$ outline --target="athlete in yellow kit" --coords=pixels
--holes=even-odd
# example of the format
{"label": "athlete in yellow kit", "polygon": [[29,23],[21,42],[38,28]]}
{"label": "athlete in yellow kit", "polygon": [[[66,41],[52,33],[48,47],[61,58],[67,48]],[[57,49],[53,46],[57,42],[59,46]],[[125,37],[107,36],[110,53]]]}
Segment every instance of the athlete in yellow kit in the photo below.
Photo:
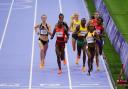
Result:
{"label": "athlete in yellow kit", "polygon": [[95,51],[95,45],[96,41],[95,43],[96,35],[95,29],[94,25],[89,23],[88,27],[87,27],[89,32],[87,34],[86,39],[88,48],[87,48],[88,62],[88,72],[89,76],[90,74],[93,69],[93,62],[96,49]]}
{"label": "athlete in yellow kit", "polygon": [[[79,14],[78,13],[74,13],[73,18],[72,16],[72,20],[70,26],[70,31],[74,33],[76,29],[77,26],[80,25],[81,20],[80,22],[79,18]],[[74,52],[76,49],[76,44],[77,36],[73,34],[72,35],[72,47]]]}
{"label": "athlete in yellow kit", "polygon": [[76,64],[78,64],[80,59],[81,53],[82,50],[83,52],[83,65],[82,70],[84,73],[86,69],[85,69],[86,55],[86,42],[85,37],[88,31],[87,30],[86,23],[86,19],[84,18],[81,19],[81,24],[76,27],[76,31],[72,34],[77,35],[77,53]]}

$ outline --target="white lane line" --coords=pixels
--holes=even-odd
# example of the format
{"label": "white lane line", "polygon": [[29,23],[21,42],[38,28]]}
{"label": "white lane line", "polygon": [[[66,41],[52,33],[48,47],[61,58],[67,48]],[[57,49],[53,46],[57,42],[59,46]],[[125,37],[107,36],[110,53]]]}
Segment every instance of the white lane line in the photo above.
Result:
{"label": "white lane line", "polygon": [[[33,67],[34,55],[34,48],[35,34],[35,30],[33,30],[33,34],[32,45],[32,49],[31,58],[30,71],[29,84],[29,89],[33,88],[32,87],[32,77],[33,73],[32,75],[33,71]],[[34,12],[35,10],[34,17],[34,21],[33,28],[36,23],[37,11],[37,0],[35,0],[35,8]]]}
{"label": "white lane line", "polygon": [[62,12],[62,7],[61,0],[59,0],[59,8],[61,14]]}
{"label": "white lane line", "polygon": [[7,19],[4,30],[0,43],[0,49],[1,51],[2,47],[5,36],[7,29],[8,24],[12,10],[13,4],[14,4],[14,0],[12,0],[11,4],[8,15]]}
{"label": "white lane line", "polygon": [[84,9],[84,10],[86,13],[85,12],[86,16],[86,19],[89,20],[90,18],[89,13],[87,7],[87,3],[83,0],[82,1]]}
{"label": "white lane line", "polygon": [[69,83],[69,88],[72,89],[72,85],[71,76],[69,65],[69,61],[68,56],[67,47],[67,45],[65,49],[66,55],[67,65],[68,71]]}
{"label": "white lane line", "polygon": [[114,89],[113,84],[112,86],[112,82],[109,75],[107,68],[103,59],[103,55],[102,57],[100,57],[103,65],[105,69],[108,81],[109,81],[110,88],[113,89]]}
{"label": "white lane line", "polygon": [[[69,84],[69,88],[72,89],[72,85],[71,76],[69,65],[68,53],[67,49],[67,45],[66,44],[65,50],[66,54],[64,55],[66,55],[67,65],[68,72]],[[59,0],[59,7],[61,14],[62,12],[62,5],[61,0]]]}
{"label": "white lane line", "polygon": [[[105,69],[105,72],[107,76],[108,81],[111,89],[115,89],[114,88],[112,84],[112,81],[111,80],[108,72],[104,61],[102,56],[101,58],[100,56],[100,58],[102,61],[102,63]],[[82,0],[83,5],[85,9],[85,13],[89,13],[87,7],[85,5],[86,1],[84,4],[84,0]],[[88,15],[89,17],[89,14]]]}

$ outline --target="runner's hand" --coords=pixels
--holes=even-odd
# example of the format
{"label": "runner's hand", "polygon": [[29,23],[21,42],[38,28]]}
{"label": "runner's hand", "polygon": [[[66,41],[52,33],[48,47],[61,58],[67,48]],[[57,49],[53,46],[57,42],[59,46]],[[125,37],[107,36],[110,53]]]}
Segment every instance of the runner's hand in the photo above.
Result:
{"label": "runner's hand", "polygon": [[54,37],[49,38],[52,40],[53,38]]}

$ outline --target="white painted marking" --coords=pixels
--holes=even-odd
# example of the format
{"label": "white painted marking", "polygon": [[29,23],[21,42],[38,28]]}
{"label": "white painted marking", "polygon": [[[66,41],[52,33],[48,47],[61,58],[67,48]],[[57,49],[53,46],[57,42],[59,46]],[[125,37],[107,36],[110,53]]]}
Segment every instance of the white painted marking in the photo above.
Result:
{"label": "white painted marking", "polygon": [[[82,0],[83,5],[85,12],[87,21],[88,20],[90,19],[89,13],[87,7],[86,8],[87,4],[84,0]],[[86,7],[85,5],[86,4]]]}
{"label": "white painted marking", "polygon": [[[15,1],[15,5],[13,5],[13,9],[11,10],[19,10],[32,8],[32,5],[30,5],[32,2],[32,0],[24,0],[20,1]],[[0,8],[1,6],[0,11],[8,10],[8,8],[4,8],[10,6],[10,3],[0,3]]]}
{"label": "white painted marking", "polygon": [[2,83],[1,82],[0,87],[19,87],[20,85],[21,84],[15,83],[10,84],[6,83]]}
{"label": "white painted marking", "polygon": [[99,86],[101,84],[96,83],[92,83],[88,84],[89,83],[85,84],[80,84],[80,86]]}
{"label": "white painted marking", "polygon": [[69,61],[68,56],[67,45],[65,48],[66,55],[65,53],[66,57],[67,63],[68,74],[69,82],[69,88],[72,89],[72,85],[71,76],[69,65]]}
{"label": "white painted marking", "polygon": [[[35,34],[35,30],[33,28],[33,34],[32,45],[32,49],[31,58],[30,71],[29,84],[29,89],[33,88],[32,87],[32,80],[33,72],[33,68],[34,54],[34,48]],[[34,18],[34,22],[33,27],[34,27],[36,23],[37,11],[37,0],[35,0],[35,9]]]}
{"label": "white painted marking", "polygon": [[61,0],[59,0],[59,8],[61,14],[62,12],[62,7]]}
{"label": "white painted marking", "polygon": [[56,87],[61,86],[61,84],[56,83],[58,84],[40,84],[41,87],[48,86],[55,86],[53,87],[57,86]]}
{"label": "white painted marking", "polygon": [[9,11],[7,19],[4,30],[1,40],[0,45],[0,49],[1,51],[2,47],[5,36],[7,29],[8,24],[12,10],[13,4],[14,4],[14,0],[12,0],[12,1]]}
{"label": "white painted marking", "polygon": [[112,81],[111,80],[108,72],[104,61],[103,58],[103,56],[100,56],[100,58],[105,69],[105,73],[106,73],[109,84],[111,89],[115,89],[114,88],[112,84]]}

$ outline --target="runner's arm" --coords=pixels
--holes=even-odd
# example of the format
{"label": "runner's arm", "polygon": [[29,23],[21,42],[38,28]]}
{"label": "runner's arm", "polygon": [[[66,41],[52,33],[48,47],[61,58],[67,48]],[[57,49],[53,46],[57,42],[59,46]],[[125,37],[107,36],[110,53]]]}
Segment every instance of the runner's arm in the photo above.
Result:
{"label": "runner's arm", "polygon": [[48,25],[48,29],[49,27],[48,32],[50,35],[51,36],[52,36],[51,27],[52,26]]}
{"label": "runner's arm", "polygon": [[35,32],[37,33],[38,32],[39,24],[38,24],[34,26]]}
{"label": "runner's arm", "polygon": [[35,28],[35,32],[37,33],[38,36],[39,34],[38,29],[40,26],[38,23],[36,26],[35,24],[34,30]]}
{"label": "runner's arm", "polygon": [[51,36],[51,39],[53,39],[56,32],[56,28],[55,27]]}
{"label": "runner's arm", "polygon": [[86,38],[88,34],[88,31],[87,34],[85,34],[84,38]]}
{"label": "runner's arm", "polygon": [[95,32],[94,31],[94,36],[93,36],[95,40],[99,40],[100,39],[96,37],[98,37],[98,34]]}
{"label": "runner's arm", "polygon": [[103,37],[105,37],[104,26],[101,31],[101,36],[100,34],[101,39]]}
{"label": "runner's arm", "polygon": [[80,25],[79,24],[76,28],[75,32],[72,34],[78,34],[78,33],[80,29]]}
{"label": "runner's arm", "polygon": [[69,27],[67,23],[65,21],[64,23],[67,31],[69,31]]}
{"label": "runner's arm", "polygon": [[69,38],[68,30],[64,30],[67,38],[66,40],[66,44]]}
{"label": "runner's arm", "polygon": [[70,24],[69,29],[70,33],[72,30],[73,24],[73,20]]}

